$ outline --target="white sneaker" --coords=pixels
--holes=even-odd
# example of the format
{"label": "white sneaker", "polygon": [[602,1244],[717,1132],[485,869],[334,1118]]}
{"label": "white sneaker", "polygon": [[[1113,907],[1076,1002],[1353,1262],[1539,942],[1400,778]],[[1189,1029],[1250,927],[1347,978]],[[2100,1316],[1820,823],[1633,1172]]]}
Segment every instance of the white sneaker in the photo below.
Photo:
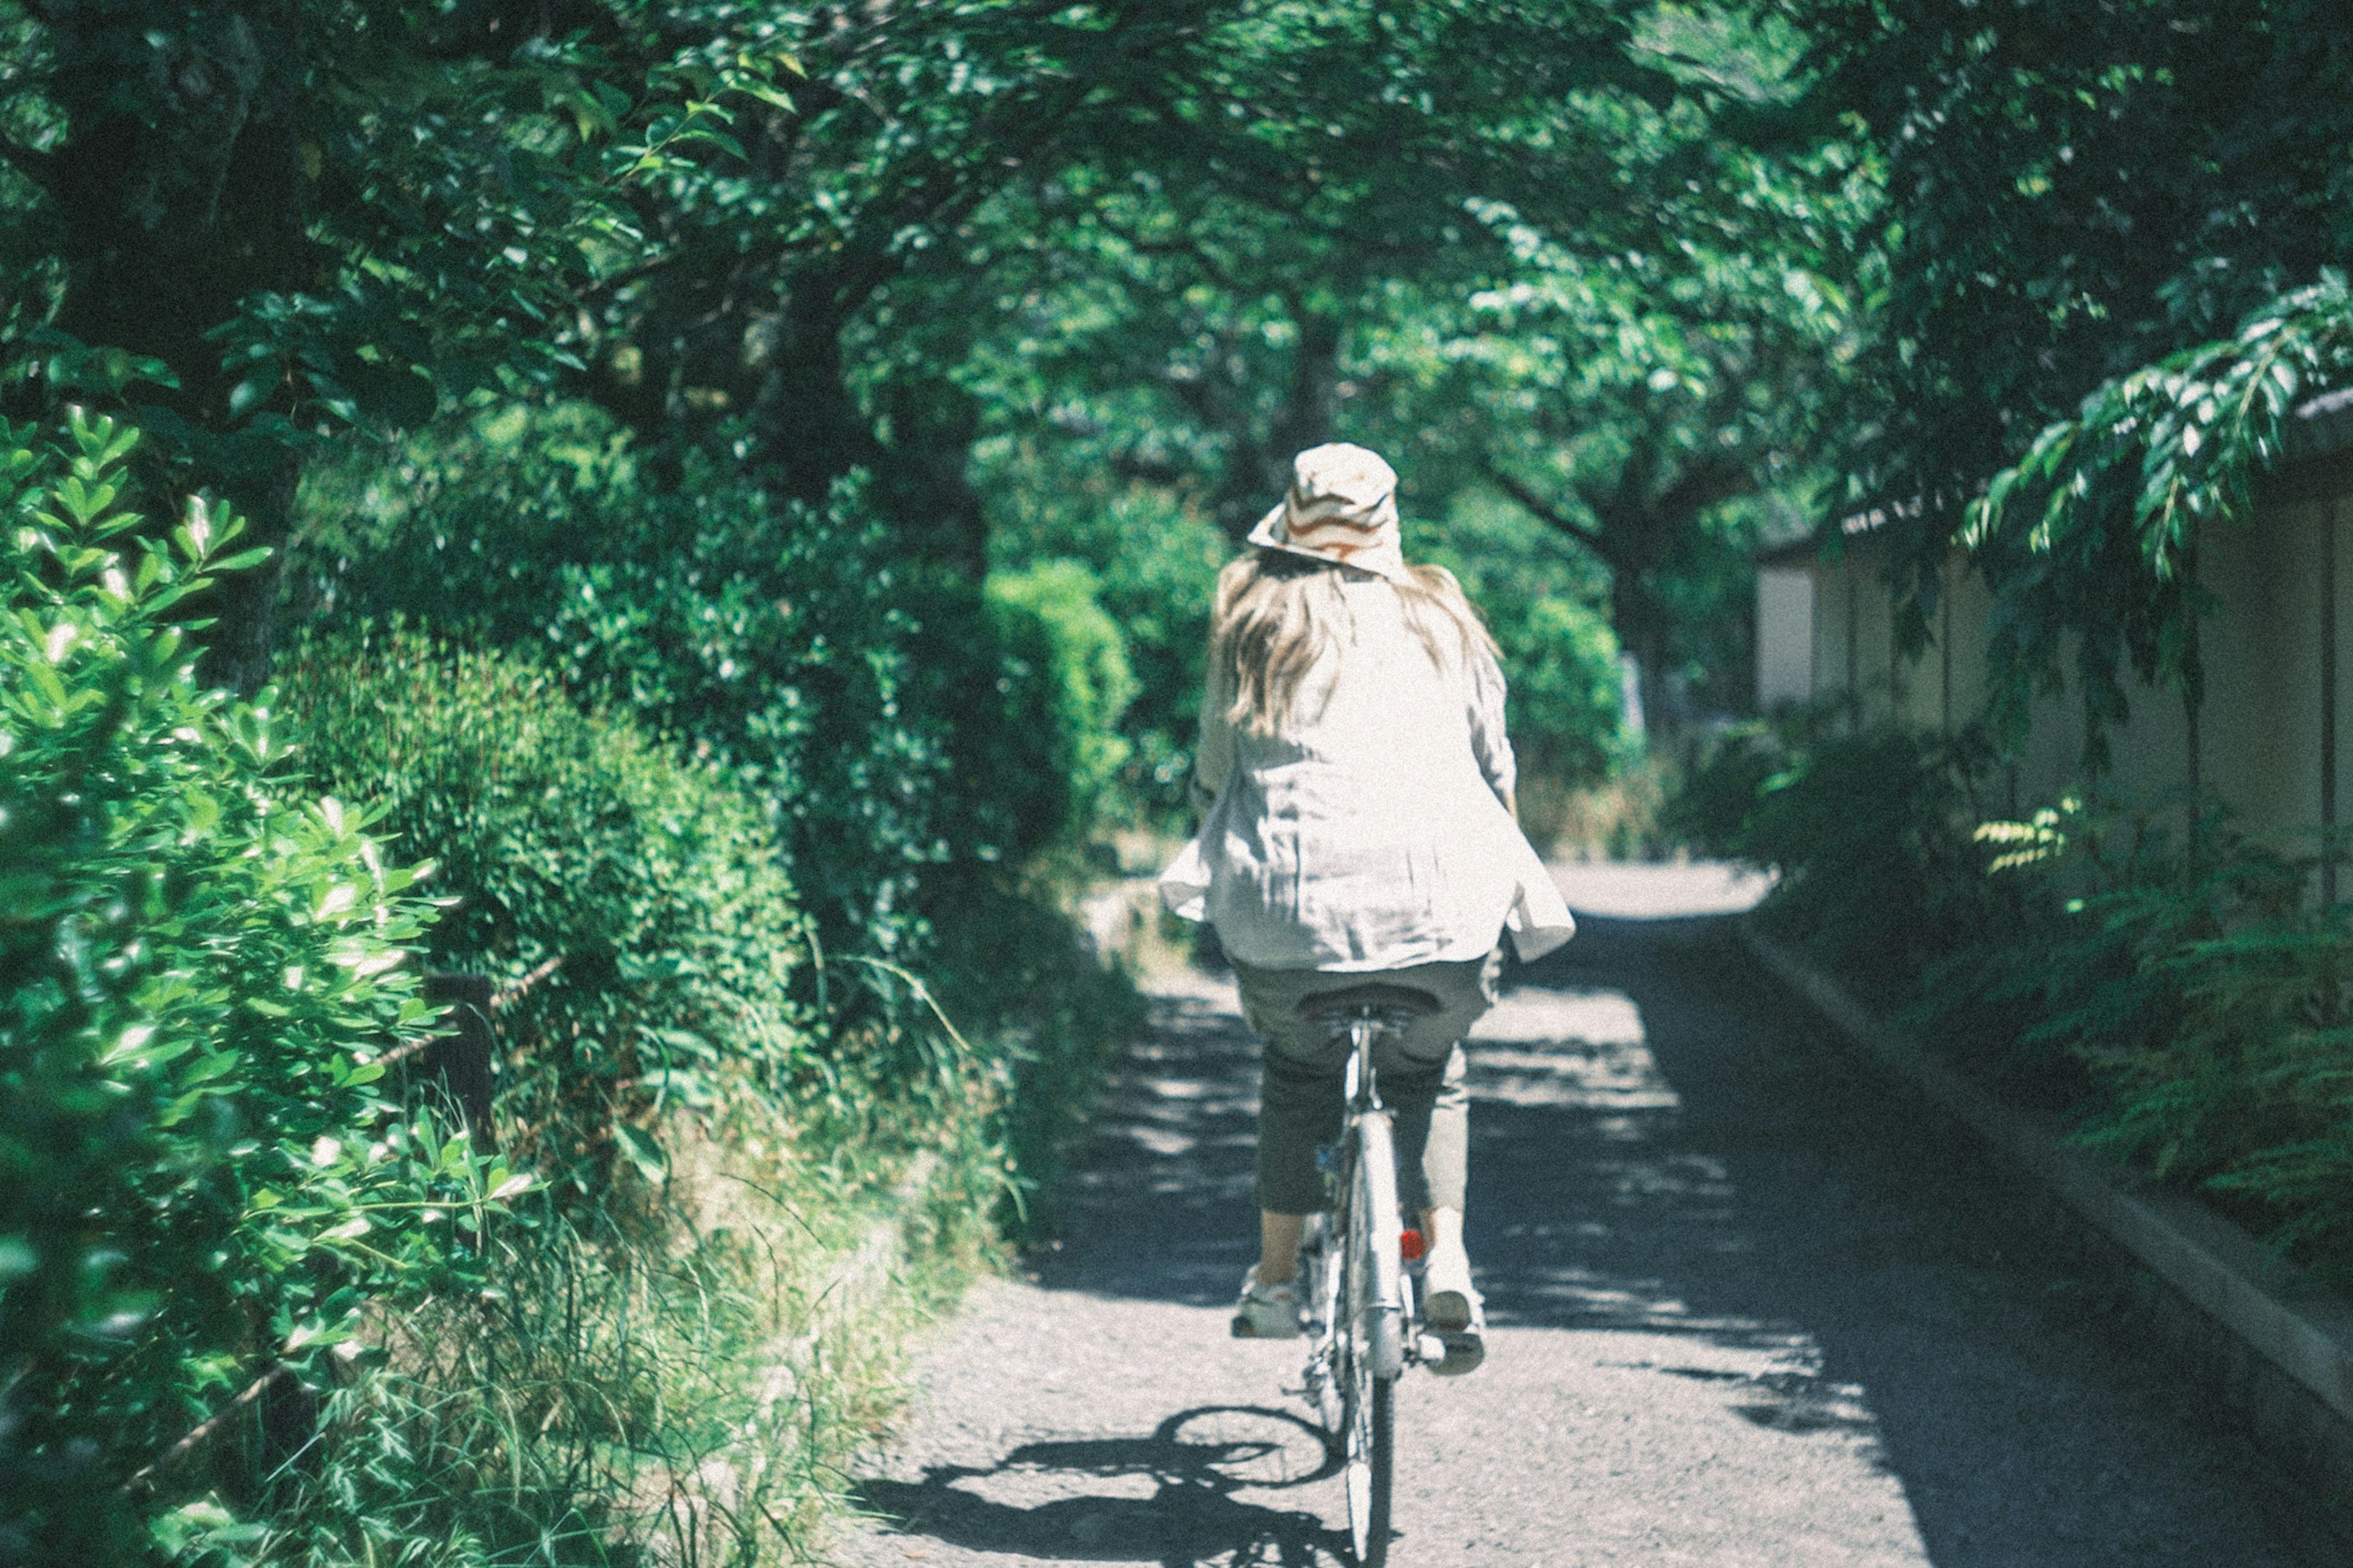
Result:
{"label": "white sneaker", "polygon": [[1241,1294],[1231,1324],[1232,1337],[1273,1340],[1295,1339],[1302,1335],[1300,1300],[1295,1281],[1261,1288],[1258,1283],[1255,1265],[1245,1275]]}
{"label": "white sneaker", "polygon": [[1458,1247],[1430,1255],[1423,1272],[1423,1304],[1425,1321],[1447,1348],[1443,1360],[1430,1367],[1439,1375],[1460,1375],[1475,1369],[1483,1360],[1483,1302],[1472,1282],[1467,1255]]}

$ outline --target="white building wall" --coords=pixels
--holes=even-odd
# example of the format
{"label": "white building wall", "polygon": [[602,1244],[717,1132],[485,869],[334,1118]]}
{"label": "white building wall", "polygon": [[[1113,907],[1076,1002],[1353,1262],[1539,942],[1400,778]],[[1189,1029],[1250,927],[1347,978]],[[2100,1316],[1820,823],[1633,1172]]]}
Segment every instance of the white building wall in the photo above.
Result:
{"label": "white building wall", "polygon": [[[2199,585],[2210,606],[2199,627],[2206,690],[2194,740],[2179,695],[2125,675],[2127,718],[2108,731],[2110,763],[2099,784],[2110,797],[2149,809],[2186,807],[2193,784],[2230,805],[2242,828],[2289,852],[2309,853],[2318,828],[2343,823],[2342,780],[2353,772],[2353,715],[2346,714],[2353,646],[2353,454],[2276,477],[2248,517],[2208,528],[2199,559]],[[1981,580],[1956,556],[1923,650],[1898,657],[1890,639],[1894,595],[1873,541],[1863,537],[1803,569],[1774,565],[1758,569],[1759,707],[1802,690],[1816,699],[1851,692],[1858,721],[1951,730],[1983,712],[1991,600]],[[2083,786],[2084,704],[2072,655],[2060,660],[2061,689],[2037,695],[2006,773],[2022,811]],[[1802,569],[1809,578],[1801,592],[1787,581]],[[1809,658],[1780,651],[1803,641]]]}
{"label": "white building wall", "polygon": [[1810,701],[1815,691],[1815,584],[1811,570],[1802,567],[1760,567],[1757,574],[1757,700],[1759,712],[1769,712],[1780,703]]}

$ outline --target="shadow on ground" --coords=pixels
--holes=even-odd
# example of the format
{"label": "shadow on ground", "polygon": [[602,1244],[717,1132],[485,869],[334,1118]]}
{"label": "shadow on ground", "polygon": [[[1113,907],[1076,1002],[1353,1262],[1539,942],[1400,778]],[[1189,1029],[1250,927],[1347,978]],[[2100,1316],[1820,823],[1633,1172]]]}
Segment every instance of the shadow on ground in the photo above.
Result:
{"label": "shadow on ground", "polygon": [[[1756,965],[1721,920],[1590,920],[1571,946],[1516,973],[1493,1038],[1475,1043],[1471,1237],[1493,1326],[1628,1333],[1627,1360],[1565,1337],[1552,1352],[1679,1380],[1719,1383],[1735,1415],[1781,1433],[1862,1432],[1902,1486],[1931,1561],[1941,1568],[2123,1563],[2284,1563],[2294,1560],[2249,1519],[2257,1468],[2244,1451],[2172,1401],[2161,1373],[2100,1340],[2095,1302],[2029,1217],[2042,1201],[1989,1167],[1965,1134],[1863,1066]],[[1042,1286],[1103,1297],[1222,1307],[1253,1254],[1254,1048],[1215,984],[1159,1000],[1157,1030],[1132,1057],[1102,1110],[1061,1244],[1034,1260]],[[914,1534],[1048,1561],[1310,1563],[1345,1559],[1314,1516],[1238,1500],[1232,1474],[1172,1437],[1168,1422],[1153,1437],[1021,1447],[992,1470],[946,1469],[868,1489],[866,1503]],[[1062,1473],[1027,1504],[1017,1481]],[[1067,1497],[1072,1474],[1117,1481]],[[1743,1373],[1723,1370],[1729,1351],[1751,1352]]]}
{"label": "shadow on ground", "polygon": [[[1211,1562],[1321,1568],[1345,1555],[1346,1541],[1313,1513],[1239,1500],[1235,1491],[1303,1485],[1332,1476],[1335,1466],[1322,1434],[1295,1413],[1256,1406],[1203,1406],[1172,1415],[1149,1436],[1030,1443],[1014,1449],[994,1467],[935,1466],[918,1482],[871,1480],[859,1485],[856,1500],[902,1531],[966,1549],[1058,1562],[1152,1562],[1176,1568]],[[1087,1495],[1067,1496],[1075,1477],[1096,1489]]]}

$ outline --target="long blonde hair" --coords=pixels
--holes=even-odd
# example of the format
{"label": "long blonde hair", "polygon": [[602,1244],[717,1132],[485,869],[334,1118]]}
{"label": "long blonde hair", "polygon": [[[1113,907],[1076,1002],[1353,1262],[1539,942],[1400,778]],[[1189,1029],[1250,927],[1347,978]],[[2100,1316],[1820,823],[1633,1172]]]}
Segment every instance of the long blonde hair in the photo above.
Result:
{"label": "long blonde hair", "polygon": [[[1270,734],[1288,723],[1305,675],[1334,640],[1340,624],[1353,625],[1337,565],[1284,552],[1257,550],[1226,566],[1219,580],[1212,613],[1208,656],[1212,668],[1231,674],[1234,697],[1229,718],[1237,727]],[[1467,663],[1479,652],[1494,658],[1497,647],[1454,575],[1441,565],[1409,566],[1410,581],[1393,582],[1406,625],[1441,669],[1452,657]]]}

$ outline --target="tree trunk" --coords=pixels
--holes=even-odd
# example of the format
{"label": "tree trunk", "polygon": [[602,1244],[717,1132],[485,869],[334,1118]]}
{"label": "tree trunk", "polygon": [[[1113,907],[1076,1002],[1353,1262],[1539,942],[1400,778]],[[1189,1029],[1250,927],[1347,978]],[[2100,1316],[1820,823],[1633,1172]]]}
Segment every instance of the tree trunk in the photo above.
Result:
{"label": "tree trunk", "polygon": [[309,208],[297,114],[304,90],[290,6],[259,3],[198,8],[174,32],[152,31],[153,12],[55,3],[46,9],[59,67],[54,89],[71,132],[47,187],[58,223],[67,278],[57,328],[90,347],[117,348],[164,363],[179,381],[176,389],[142,385],[137,393],[206,435],[173,448],[153,433],[146,455],[160,489],[209,490],[227,500],[249,522],[245,542],[274,550],[268,565],[223,581],[194,611],[216,620],[205,637],[208,679],[248,693],[266,679],[273,636],[274,606],[300,465],[290,448],[271,439],[232,433],[249,408],[286,404],[283,386],[251,387],[234,416],[221,348],[205,334],[235,318],[243,300],[260,291],[295,291],[313,282],[319,258],[305,231]]}
{"label": "tree trunk", "polygon": [[882,451],[846,382],[839,338],[849,312],[841,301],[842,283],[833,268],[793,277],[772,358],[762,378],[754,410],[763,458],[776,468],[783,492],[811,504],[822,504],[835,481],[856,468],[873,465]]}
{"label": "tree trunk", "polygon": [[1671,640],[1667,615],[1642,571],[1632,561],[1611,562],[1611,619],[1623,654],[1633,661],[1639,697],[1648,735],[1652,743],[1672,740],[1683,730],[1683,705],[1667,683]]}
{"label": "tree trunk", "polygon": [[1345,325],[1335,317],[1308,310],[1293,310],[1300,336],[1284,401],[1261,440],[1252,439],[1246,431],[1234,431],[1234,453],[1214,510],[1220,525],[1237,542],[1245,538],[1262,514],[1286,494],[1293,479],[1293,459],[1300,452],[1335,439],[1340,354],[1345,336]]}

